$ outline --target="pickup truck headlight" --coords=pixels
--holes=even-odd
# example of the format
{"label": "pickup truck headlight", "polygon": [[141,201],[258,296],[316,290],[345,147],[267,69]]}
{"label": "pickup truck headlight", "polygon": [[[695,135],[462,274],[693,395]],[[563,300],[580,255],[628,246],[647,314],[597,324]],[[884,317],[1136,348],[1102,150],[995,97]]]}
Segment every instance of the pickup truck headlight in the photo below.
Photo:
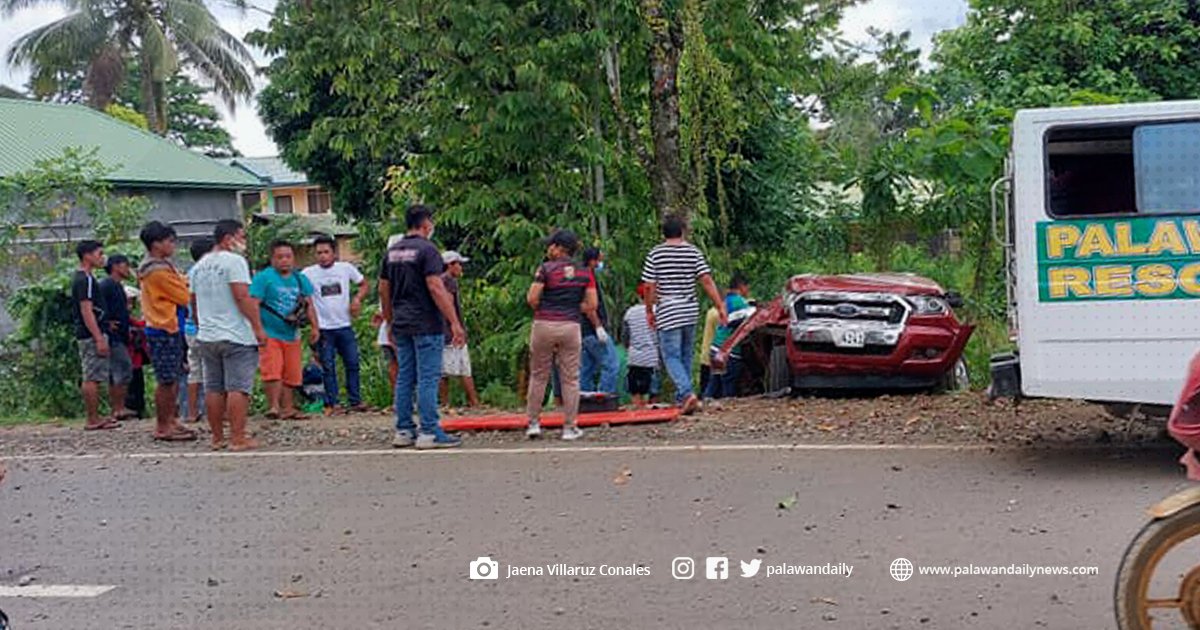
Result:
{"label": "pickup truck headlight", "polygon": [[948,303],[942,298],[934,296],[911,296],[907,298],[912,305],[916,315],[938,315],[948,313],[950,310]]}

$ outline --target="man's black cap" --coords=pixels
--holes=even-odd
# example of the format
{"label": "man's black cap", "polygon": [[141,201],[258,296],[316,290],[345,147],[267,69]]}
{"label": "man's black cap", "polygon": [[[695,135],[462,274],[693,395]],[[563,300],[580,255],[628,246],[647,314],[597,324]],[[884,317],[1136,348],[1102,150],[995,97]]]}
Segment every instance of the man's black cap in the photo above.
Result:
{"label": "man's black cap", "polygon": [[571,255],[575,254],[579,245],[579,239],[573,231],[566,229],[556,229],[550,236],[543,240],[544,245],[556,245],[562,247]]}

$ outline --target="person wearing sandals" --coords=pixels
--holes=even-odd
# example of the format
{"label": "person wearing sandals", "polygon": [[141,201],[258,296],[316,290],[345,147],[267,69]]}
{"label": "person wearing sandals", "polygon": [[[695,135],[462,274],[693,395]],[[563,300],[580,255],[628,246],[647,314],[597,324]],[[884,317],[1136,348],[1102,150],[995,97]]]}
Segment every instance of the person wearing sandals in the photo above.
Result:
{"label": "person wearing sandals", "polygon": [[313,286],[307,277],[294,267],[294,246],[287,241],[277,240],[270,244],[270,266],[256,274],[250,286],[250,296],[259,301],[261,319],[268,336],[267,344],[260,352],[259,367],[268,404],[267,417],[273,419],[306,419],[294,406],[294,389],[303,385],[303,362],[299,328],[306,319],[311,324],[309,344],[315,347],[321,338],[317,312],[312,303]]}
{"label": "person wearing sandals", "polygon": [[107,317],[107,334],[110,348],[109,363],[110,370],[109,389],[109,398],[114,420],[132,419],[137,416],[136,412],[127,407],[126,401],[128,388],[133,378],[133,365],[128,346],[131,328],[131,320],[125,283],[132,275],[128,258],[120,253],[109,257],[104,267],[107,274],[106,278],[100,281],[98,289]]}
{"label": "person wearing sandals", "polygon": [[247,249],[244,226],[236,220],[222,220],[216,224],[213,237],[214,249],[200,260],[189,272],[192,283],[198,328],[196,337],[203,366],[206,414],[211,431],[212,449],[217,450],[226,447],[224,425],[227,419],[230,429],[229,450],[240,451],[254,449],[258,444],[246,434],[247,413],[258,364],[259,348],[267,343],[267,334],[262,324],[257,303],[249,294],[250,272],[244,253]]}
{"label": "person wearing sandals", "polygon": [[586,315],[595,327],[600,327],[597,309],[598,296],[595,279],[591,270],[573,259],[580,243],[572,231],[559,229],[546,240],[547,259],[536,271],[534,280],[527,293],[527,302],[534,311],[530,342],[530,378],[527,399],[528,424],[526,434],[531,440],[541,436],[540,417],[552,366],[556,364],[562,388],[564,419],[562,434],[563,440],[576,440],[584,435],[576,422],[579,404],[579,382],[582,344],[580,321]]}
{"label": "person wearing sandals", "polygon": [[138,280],[141,287],[141,309],[146,322],[146,335],[150,345],[151,362],[155,375],[155,407],[156,421],[154,439],[164,441],[188,441],[197,439],[197,432],[180,424],[177,412],[179,379],[185,372],[185,360],[183,332],[180,322],[186,317],[186,308],[191,300],[187,280],[171,259],[176,249],[176,234],[174,229],[158,221],[151,221],[142,228],[139,237],[146,249],[146,255],[138,269]]}
{"label": "person wearing sandals", "polygon": [[71,293],[75,333],[82,370],[81,391],[87,416],[85,430],[102,430],[119,428],[120,424],[115,418],[101,418],[99,411],[101,385],[110,382],[110,365],[109,358],[111,350],[106,332],[107,318],[99,292],[99,284],[93,276],[93,270],[103,267],[105,260],[102,245],[95,240],[85,240],[76,245],[76,253],[81,265],[72,276]]}

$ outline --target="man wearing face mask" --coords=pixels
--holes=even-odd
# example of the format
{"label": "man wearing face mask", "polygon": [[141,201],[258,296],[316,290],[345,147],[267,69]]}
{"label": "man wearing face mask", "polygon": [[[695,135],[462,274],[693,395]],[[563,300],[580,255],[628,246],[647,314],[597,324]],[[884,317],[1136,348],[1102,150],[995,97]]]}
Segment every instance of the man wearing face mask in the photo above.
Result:
{"label": "man wearing face mask", "polygon": [[255,448],[258,444],[246,435],[246,424],[249,401],[259,361],[259,347],[267,344],[267,334],[262,323],[257,301],[249,295],[250,276],[248,264],[243,255],[246,249],[245,231],[240,221],[224,220],[217,224],[214,233],[214,249],[194,266],[190,272],[198,325],[197,339],[204,370],[207,416],[212,434],[212,449],[217,450],[225,447],[224,422],[227,418],[230,426],[230,449],[238,451]]}
{"label": "man wearing face mask", "polygon": [[582,340],[580,387],[581,391],[593,391],[616,395],[619,370],[619,360],[615,344],[607,332],[608,321],[601,281],[602,274],[605,268],[604,255],[598,248],[592,247],[584,250],[582,258],[584,266],[591,270],[595,279],[598,302],[596,310],[591,313],[584,313],[580,320]]}

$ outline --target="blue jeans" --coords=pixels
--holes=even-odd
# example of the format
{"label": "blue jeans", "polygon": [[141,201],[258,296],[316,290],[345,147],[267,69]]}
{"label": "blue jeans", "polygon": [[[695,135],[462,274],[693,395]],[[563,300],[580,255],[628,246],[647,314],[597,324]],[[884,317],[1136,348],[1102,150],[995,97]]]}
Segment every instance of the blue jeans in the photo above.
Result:
{"label": "blue jeans", "polygon": [[689,325],[665,331],[658,331],[659,347],[666,370],[676,388],[676,402],[681,402],[694,393],[691,378],[695,325]]}
{"label": "blue jeans", "polygon": [[[582,349],[580,377],[580,391],[598,391],[616,395],[617,391],[620,366],[615,344],[611,338],[605,343],[600,342],[597,336],[592,335],[582,337]],[[599,375],[599,389],[593,389]]]}
{"label": "blue jeans", "polygon": [[339,403],[339,387],[337,371],[337,356],[341,357],[345,368],[348,405],[352,407],[361,403],[360,382],[360,359],[356,337],[352,328],[347,327],[321,331],[320,358],[323,370],[325,398],[325,407],[335,407]]}
{"label": "blue jeans", "polygon": [[741,359],[730,355],[727,359],[724,373],[720,374],[713,373],[710,378],[703,397],[709,399],[733,398],[737,396],[737,383],[741,369]]}
{"label": "blue jeans", "polygon": [[438,411],[438,388],[442,370],[442,357],[445,341],[444,334],[396,336],[395,340],[398,365],[398,374],[395,393],[396,430],[416,434],[412,414],[415,395],[420,421],[420,434],[428,434],[440,438],[446,435],[440,426]]}

